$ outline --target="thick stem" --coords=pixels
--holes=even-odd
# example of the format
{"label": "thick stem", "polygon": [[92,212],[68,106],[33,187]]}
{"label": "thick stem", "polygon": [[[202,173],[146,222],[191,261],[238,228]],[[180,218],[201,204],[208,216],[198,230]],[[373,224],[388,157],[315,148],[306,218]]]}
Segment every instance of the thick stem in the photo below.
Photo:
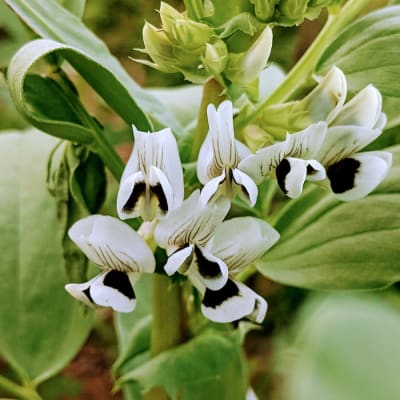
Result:
{"label": "thick stem", "polygon": [[201,146],[206,136],[208,130],[207,109],[208,105],[211,104],[217,106],[226,98],[223,94],[223,88],[219,82],[215,79],[211,79],[206,82],[203,88],[203,94],[198,117],[198,121],[195,133],[192,150],[191,157],[192,162],[196,160]]}
{"label": "thick stem", "polygon": [[152,324],[151,351],[152,358],[163,351],[174,347],[182,343],[186,340],[186,317],[182,299],[182,293],[181,286],[176,283],[172,283],[171,279],[165,276],[158,274],[154,274],[153,279],[153,315]]}
{"label": "thick stem", "polygon": [[266,100],[259,104],[255,110],[245,118],[240,119],[235,128],[239,130],[242,129],[258,117],[261,112],[267,107],[275,104],[283,102],[288,99],[311,77],[317,62],[327,47],[337,36],[353,19],[357,17],[360,12],[369,2],[369,0],[349,0],[341,10],[337,10],[335,14],[330,15],[325,25],[317,37],[286,77],[282,83]]}
{"label": "thick stem", "polygon": [[41,396],[37,393],[35,389],[30,387],[24,387],[19,385],[5,377],[0,375],[0,387],[4,392],[8,394],[16,397],[22,400],[42,400]]}

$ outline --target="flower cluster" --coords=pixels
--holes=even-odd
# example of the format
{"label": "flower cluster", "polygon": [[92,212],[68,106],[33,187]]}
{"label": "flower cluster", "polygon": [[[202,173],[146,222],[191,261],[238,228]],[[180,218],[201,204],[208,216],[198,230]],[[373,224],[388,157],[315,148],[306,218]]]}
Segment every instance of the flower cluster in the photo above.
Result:
{"label": "flower cluster", "polygon": [[[234,218],[223,222],[230,209],[230,199],[239,196],[253,207],[257,198],[257,186],[249,176],[238,168],[239,163],[251,154],[250,150],[234,138],[232,102],[226,101],[216,109],[212,104],[208,108],[209,132],[201,148],[197,171],[199,180],[205,185],[201,191],[197,190],[183,201],[184,182],[176,141],[169,128],[153,133],[141,132],[133,128],[135,146],[122,176],[117,198],[117,211],[120,219],[141,217],[145,221],[152,221],[154,238],[158,245],[166,250],[168,258],[163,270],[170,276],[176,273],[185,274],[202,296],[201,310],[206,317],[216,322],[230,322],[246,316],[261,323],[267,310],[267,302],[241,282],[234,279],[236,275],[263,255],[279,238],[279,233],[265,221],[251,217]],[[154,273],[156,264],[152,252],[142,237],[119,219],[107,216],[94,215],[76,222],[69,231],[69,236],[102,271],[99,275],[84,283],[66,285],[66,290],[73,296],[90,306],[108,306],[119,312],[130,312],[135,308],[136,300],[133,285],[141,273]]]}
{"label": "flower cluster", "polygon": [[[372,86],[368,86],[346,103],[346,81],[340,69],[334,68],[304,100],[290,105],[294,110],[308,108],[309,112],[301,114],[307,121],[322,113],[324,120],[314,121],[306,128],[286,136],[286,140],[262,148],[254,154],[234,136],[232,102],[224,101],[217,109],[210,104],[207,111],[209,131],[201,147],[197,164],[198,179],[204,186],[183,200],[184,183],[177,143],[169,128],[153,133],[141,132],[133,128],[135,146],[122,176],[117,199],[117,211],[120,219],[141,217],[145,221],[151,221],[152,237],[160,247],[166,250],[168,258],[163,268],[167,275],[183,274],[190,280],[202,298],[201,312],[212,321],[227,322],[246,317],[261,323],[267,310],[266,301],[234,277],[260,257],[279,240],[279,233],[265,221],[252,217],[242,217],[225,220],[230,209],[231,200],[238,196],[251,207],[255,205],[258,195],[257,185],[274,172],[281,190],[291,199],[300,196],[306,179],[327,186],[338,199],[346,201],[359,199],[371,192],[385,177],[391,165],[391,154],[383,151],[358,152],[381,134],[386,119],[381,110],[382,100],[379,91]],[[95,215],[79,221],[68,231],[71,238],[103,272],[86,283],[65,285],[69,293],[87,305],[108,306],[119,312],[133,311],[136,303],[133,285],[141,273],[154,273],[156,264],[152,252],[142,237],[119,219],[107,216]],[[333,90],[336,96],[329,95]]]}

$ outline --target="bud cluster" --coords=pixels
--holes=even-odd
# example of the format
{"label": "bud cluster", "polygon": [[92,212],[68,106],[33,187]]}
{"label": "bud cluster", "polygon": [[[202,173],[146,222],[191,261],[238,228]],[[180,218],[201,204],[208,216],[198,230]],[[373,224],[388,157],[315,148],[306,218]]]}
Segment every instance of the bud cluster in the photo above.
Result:
{"label": "bud cluster", "polygon": [[245,34],[245,41],[238,46],[234,34],[241,30],[234,23],[231,27],[221,28],[214,28],[210,22],[196,21],[188,17],[187,12],[181,13],[162,1],[160,9],[161,29],[146,22],[143,31],[143,39],[145,47],[142,52],[148,54],[152,61],[142,60],[136,60],[142,63],[153,67],[163,72],[170,73],[181,72],[187,80],[196,83],[202,83],[212,77],[216,77],[221,82],[226,82],[241,86],[247,86],[257,79],[260,73],[266,66],[272,46],[272,32],[269,27],[259,22],[248,32],[252,34]]}

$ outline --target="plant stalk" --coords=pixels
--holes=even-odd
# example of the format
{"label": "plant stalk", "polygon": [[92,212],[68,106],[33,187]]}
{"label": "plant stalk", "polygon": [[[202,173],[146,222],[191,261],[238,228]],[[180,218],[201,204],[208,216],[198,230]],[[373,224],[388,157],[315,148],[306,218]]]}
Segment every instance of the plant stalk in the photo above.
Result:
{"label": "plant stalk", "polygon": [[199,151],[208,131],[207,108],[209,104],[213,104],[217,106],[226,98],[223,92],[223,88],[219,82],[215,79],[211,79],[206,82],[203,88],[203,93],[198,117],[198,121],[196,129],[192,148],[191,159],[192,161],[196,161],[198,156]]}
{"label": "plant stalk", "polygon": [[27,387],[21,386],[1,375],[0,376],[0,388],[8,394],[16,397],[22,400],[42,400],[41,396],[39,395],[33,387]]}
{"label": "plant stalk", "polygon": [[357,17],[362,10],[369,2],[369,0],[349,0],[342,9],[338,10],[329,15],[328,19],[320,33],[297,63],[288,74],[285,79],[270,96],[257,106],[255,110],[246,117],[239,120],[234,128],[241,130],[258,117],[266,107],[286,101],[311,77],[317,62],[327,47],[348,24]]}
{"label": "plant stalk", "polygon": [[173,283],[170,278],[159,274],[154,274],[153,279],[153,314],[152,325],[151,348],[151,356],[153,357],[164,351],[174,347],[182,343],[186,340],[186,317],[184,307],[182,300],[182,287],[177,283]]}

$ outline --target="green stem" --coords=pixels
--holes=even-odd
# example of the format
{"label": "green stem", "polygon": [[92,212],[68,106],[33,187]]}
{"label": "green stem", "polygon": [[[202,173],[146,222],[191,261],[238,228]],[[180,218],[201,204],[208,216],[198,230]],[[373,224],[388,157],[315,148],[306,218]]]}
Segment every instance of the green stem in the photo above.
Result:
{"label": "green stem", "polygon": [[172,283],[170,278],[159,274],[154,274],[153,279],[153,316],[152,325],[151,348],[151,353],[152,357],[164,351],[174,347],[182,343],[186,340],[186,317],[184,307],[182,300],[182,287],[177,283]]}
{"label": "green stem", "polygon": [[211,79],[206,82],[203,88],[203,93],[198,118],[198,122],[195,133],[192,150],[191,157],[192,162],[196,160],[201,146],[206,136],[208,130],[207,109],[209,104],[213,104],[217,107],[226,97],[222,94],[223,88],[219,82],[215,79]]}
{"label": "green stem", "polygon": [[33,387],[24,387],[19,385],[5,377],[0,374],[0,388],[8,394],[16,397],[21,400],[42,400],[41,396],[39,395]]}
{"label": "green stem", "polygon": [[331,14],[323,28],[317,37],[286,77],[282,83],[270,96],[257,106],[255,110],[245,118],[239,119],[236,128],[238,130],[242,129],[258,117],[265,108],[274,104],[282,103],[288,99],[309,79],[313,72],[317,62],[327,47],[348,24],[355,18],[369,2],[369,0],[349,0],[341,10],[336,10],[336,14]]}

